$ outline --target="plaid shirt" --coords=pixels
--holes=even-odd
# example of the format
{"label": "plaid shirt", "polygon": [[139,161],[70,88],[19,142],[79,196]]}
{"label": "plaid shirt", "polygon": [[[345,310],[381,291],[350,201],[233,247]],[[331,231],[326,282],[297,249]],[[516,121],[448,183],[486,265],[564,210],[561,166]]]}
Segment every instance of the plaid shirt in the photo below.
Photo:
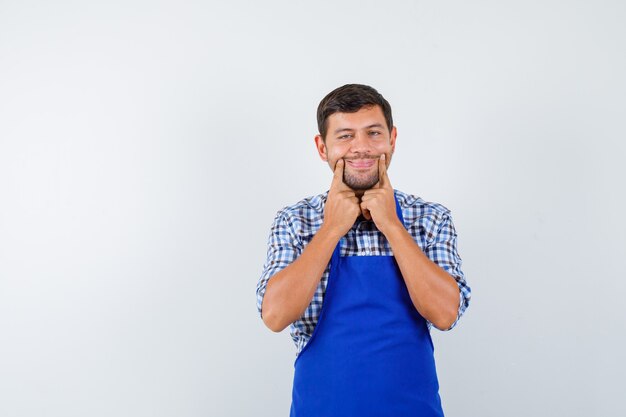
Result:
{"label": "plaid shirt", "polygon": [[[439,204],[427,202],[416,196],[393,190],[400,205],[407,230],[427,256],[451,275],[456,281],[460,290],[460,302],[456,320],[448,330],[454,327],[468,306],[471,295],[471,291],[465,280],[461,267],[462,262],[456,248],[456,232],[448,209]],[[272,225],[268,243],[267,258],[256,289],[258,313],[262,313],[262,303],[268,281],[276,273],[289,265],[300,256],[304,248],[312,239],[323,223],[324,207],[328,192],[322,194],[306,198],[293,205],[285,207],[277,213]],[[394,256],[386,237],[376,227],[374,223],[360,216],[352,227],[343,238],[340,256]],[[290,325],[290,334],[296,345],[296,356],[300,353],[310,338],[318,321],[326,289],[330,266],[330,262],[326,268],[311,302],[301,317]]]}

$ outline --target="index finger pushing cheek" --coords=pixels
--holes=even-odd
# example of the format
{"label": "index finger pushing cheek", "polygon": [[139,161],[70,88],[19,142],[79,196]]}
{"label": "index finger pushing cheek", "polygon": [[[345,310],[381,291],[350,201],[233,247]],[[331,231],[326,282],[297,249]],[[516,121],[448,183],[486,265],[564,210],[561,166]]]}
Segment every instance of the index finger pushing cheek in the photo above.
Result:
{"label": "index finger pushing cheek", "polygon": [[342,180],[343,174],[343,170],[344,160],[340,158],[336,162],[334,170],[334,177],[337,178],[341,178]]}
{"label": "index finger pushing cheek", "polygon": [[385,153],[382,153],[379,159],[379,175],[381,178],[385,176],[386,174],[386,170],[387,166],[386,161],[387,157]]}
{"label": "index finger pushing cheek", "polygon": [[342,168],[344,161],[342,158],[340,158],[336,161],[335,165],[335,169],[334,170],[336,174]]}
{"label": "index finger pushing cheek", "polygon": [[345,163],[343,159],[338,159],[335,164],[335,165],[332,182],[331,186],[334,187],[340,187],[343,182],[344,168],[344,163]]}

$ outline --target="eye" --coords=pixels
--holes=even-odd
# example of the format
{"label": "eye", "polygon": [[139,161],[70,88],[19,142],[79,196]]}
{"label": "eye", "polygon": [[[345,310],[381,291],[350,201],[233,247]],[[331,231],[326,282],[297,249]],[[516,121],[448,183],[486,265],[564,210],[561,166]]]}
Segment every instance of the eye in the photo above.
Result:
{"label": "eye", "polygon": [[382,135],[381,134],[381,132],[377,131],[371,131],[369,132],[368,132],[370,136],[374,136],[374,137]]}
{"label": "eye", "polygon": [[346,135],[342,135],[337,138],[340,139],[347,139],[353,136],[350,134],[344,134]]}

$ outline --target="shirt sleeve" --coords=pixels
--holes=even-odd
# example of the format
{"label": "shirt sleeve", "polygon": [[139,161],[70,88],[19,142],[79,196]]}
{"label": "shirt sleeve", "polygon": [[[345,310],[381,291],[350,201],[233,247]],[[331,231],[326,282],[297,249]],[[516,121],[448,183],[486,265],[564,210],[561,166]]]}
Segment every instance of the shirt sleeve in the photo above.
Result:
{"label": "shirt sleeve", "polygon": [[257,310],[262,318],[262,305],[268,281],[272,276],[292,263],[298,257],[301,250],[301,245],[294,228],[285,211],[281,210],[277,214],[272,224],[270,234],[268,240],[268,246],[266,260],[256,288]]}
{"label": "shirt sleeve", "polygon": [[447,212],[443,217],[436,234],[433,239],[427,246],[424,251],[427,256],[434,262],[441,267],[455,279],[459,288],[459,306],[456,319],[450,327],[446,331],[454,328],[469,305],[471,297],[471,289],[467,284],[463,271],[461,270],[462,260],[457,251],[457,234],[450,216]]}

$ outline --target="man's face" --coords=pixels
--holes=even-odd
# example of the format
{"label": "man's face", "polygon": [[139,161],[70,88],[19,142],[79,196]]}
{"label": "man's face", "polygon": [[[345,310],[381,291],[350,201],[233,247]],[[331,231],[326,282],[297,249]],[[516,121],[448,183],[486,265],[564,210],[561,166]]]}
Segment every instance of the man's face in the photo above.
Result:
{"label": "man's face", "polygon": [[316,145],[322,160],[327,161],[332,171],[336,163],[341,158],[345,159],[344,170],[344,182],[351,188],[355,190],[365,190],[373,187],[379,181],[378,160],[383,152],[386,156],[387,166],[389,166],[393,152],[395,148],[396,130],[394,126],[390,133],[380,106],[370,106],[362,108],[354,113],[335,113],[328,117],[326,138],[324,142],[319,134],[315,138]]}

